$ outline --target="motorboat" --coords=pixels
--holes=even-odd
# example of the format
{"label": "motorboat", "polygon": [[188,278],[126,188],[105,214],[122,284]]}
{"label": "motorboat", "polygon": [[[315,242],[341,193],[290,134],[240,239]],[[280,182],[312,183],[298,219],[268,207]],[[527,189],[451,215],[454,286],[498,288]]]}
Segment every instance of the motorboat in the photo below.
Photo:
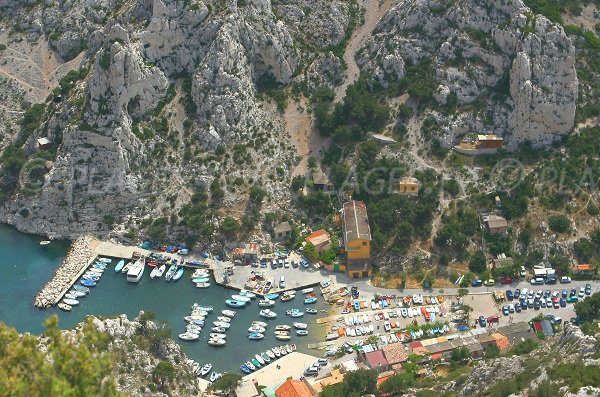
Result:
{"label": "motorboat", "polygon": [[255,367],[260,368],[262,366],[259,361],[255,358],[251,358],[251,360],[250,360],[253,364]]}
{"label": "motorboat", "polygon": [[273,351],[271,350],[273,349],[267,349],[265,352],[268,356],[270,359],[274,360],[276,357]]}
{"label": "motorboat", "polygon": [[244,296],[240,295],[232,295],[231,299],[242,302],[250,302],[251,298],[249,297]]}
{"label": "motorboat", "polygon": [[241,364],[240,367],[241,370],[246,374],[248,374],[252,372],[245,364]]}
{"label": "motorboat", "polygon": [[75,290],[77,289],[71,289],[70,291],[69,289],[69,294],[73,295],[77,298],[81,297],[85,297],[87,294],[86,292]]}
{"label": "motorboat", "polygon": [[246,290],[241,290],[239,294],[243,296],[244,296],[248,297],[252,299],[256,298],[256,294],[250,291]]}
{"label": "motorboat", "polygon": [[174,274],[172,278],[172,281],[178,281],[183,275],[185,271],[186,270],[182,267],[179,267]]}
{"label": "motorboat", "polygon": [[319,310],[311,308],[306,308],[305,311],[306,313],[311,314],[317,314]]}
{"label": "motorboat", "polygon": [[207,343],[212,346],[223,346],[226,344],[226,340],[224,339],[209,339]]}
{"label": "motorboat", "polygon": [[301,330],[297,330],[296,333],[299,336],[304,336],[308,335],[308,330],[304,330],[300,329]]}
{"label": "motorboat", "polygon": [[158,269],[157,274],[156,272],[156,277],[161,278],[165,272],[166,268],[166,264],[162,264]]}
{"label": "motorboat", "polygon": [[270,300],[266,299],[268,300],[260,300],[258,303],[259,307],[271,307],[275,305],[275,301]]}
{"label": "motorboat", "polygon": [[219,316],[218,315],[217,320],[222,321],[229,323],[231,320],[231,318],[224,316]]}
{"label": "motorboat", "polygon": [[291,353],[296,350],[295,344],[290,344],[292,345],[285,345],[285,347],[288,353]]}
{"label": "motorboat", "polygon": [[274,281],[272,278],[267,280],[264,286],[263,291],[265,294],[268,293],[268,292],[272,287]]}
{"label": "motorboat", "polygon": [[265,328],[269,325],[268,324],[264,322],[260,321],[253,321],[252,324],[254,326],[259,326]]}
{"label": "motorboat", "polygon": [[214,332],[221,333],[225,333],[227,330],[225,328],[221,327],[213,327],[211,330]]}
{"label": "motorboat", "polygon": [[284,293],[281,297],[280,300],[283,302],[289,301],[294,299],[295,298],[295,294]]}
{"label": "motorboat", "polygon": [[139,282],[143,275],[145,267],[143,257],[142,257],[131,266],[127,272],[127,281],[130,282],[135,283]]}
{"label": "motorboat", "polygon": [[294,309],[286,311],[286,314],[293,318],[299,318],[303,316],[304,314],[304,312],[300,311],[297,309]]}
{"label": "motorboat", "polygon": [[133,262],[131,261],[127,263],[126,263],[121,270],[121,273],[125,273],[126,274],[131,266],[132,266]]}
{"label": "motorboat", "polygon": [[194,324],[188,324],[186,328],[187,331],[189,332],[196,333],[200,333],[202,329],[202,327],[198,325]]}
{"label": "motorboat", "polygon": [[269,363],[271,360],[271,359],[266,352],[262,352],[260,355],[263,360],[265,363]]}
{"label": "motorboat", "polygon": [[211,339],[226,339],[226,334],[222,333],[210,333],[209,335]]}
{"label": "motorboat", "polygon": [[246,302],[239,301],[230,299],[229,299],[224,302],[228,305],[228,306],[237,308],[244,307],[246,304]]}
{"label": "motorboat", "polygon": [[267,294],[265,295],[265,299],[271,300],[275,300],[281,295],[278,293],[270,293],[272,294]]}
{"label": "motorboat", "polygon": [[51,243],[51,241],[47,240],[42,240],[44,241],[40,241],[39,244],[40,245],[42,246],[47,245]]}
{"label": "motorboat", "polygon": [[146,263],[147,266],[155,268],[153,267],[156,267],[158,264],[158,262],[154,261],[150,261]]}
{"label": "motorboat", "polygon": [[264,365],[265,364],[265,360],[259,355],[261,354],[257,354],[256,353],[255,358],[261,365]]}
{"label": "motorboat", "polygon": [[304,294],[308,294],[313,292],[314,290],[314,288],[306,288],[300,291],[302,292],[300,293]]}
{"label": "motorboat", "polygon": [[80,297],[74,294],[68,293],[67,292],[64,296],[65,298],[70,299],[75,299],[75,300],[79,298]]}
{"label": "motorboat", "polygon": [[184,332],[186,333],[179,334],[178,337],[183,340],[190,341],[196,340],[199,339],[199,334],[188,332]]}
{"label": "motorboat", "polygon": [[221,378],[221,374],[214,371],[213,371],[210,376],[209,378],[210,382],[215,382],[220,376]]}
{"label": "motorboat", "polygon": [[226,322],[218,321],[213,322],[213,324],[214,326],[223,328],[228,329],[230,328],[231,324]]}
{"label": "motorboat", "polygon": [[201,376],[205,376],[210,372],[212,368],[212,364],[208,363],[201,368],[200,373]]}
{"label": "motorboat", "polygon": [[312,304],[316,302],[317,301],[317,297],[313,297],[309,298],[306,298],[304,301],[305,304]]}
{"label": "motorboat", "polygon": [[89,269],[88,268],[88,272],[96,273],[101,275],[102,274],[104,273],[104,269],[100,268],[97,268],[93,267]]}
{"label": "motorboat", "polygon": [[150,278],[153,279],[156,277],[159,271],[159,267],[157,266],[158,267],[154,267],[150,273]]}
{"label": "motorboat", "polygon": [[256,366],[249,361],[245,362],[244,365],[245,365],[252,371],[256,370]]}
{"label": "motorboat", "polygon": [[279,335],[289,335],[289,332],[287,331],[274,331],[274,333],[276,336]]}
{"label": "motorboat", "polygon": [[101,262],[107,263],[111,263],[112,261],[112,259],[106,258],[99,258],[98,260]]}
{"label": "motorboat", "polygon": [[288,335],[275,335],[275,338],[279,340],[286,341],[291,339],[292,338]]}
{"label": "motorboat", "polygon": [[192,311],[197,310],[201,310],[209,313],[213,311],[213,307],[211,306],[206,306],[200,305],[197,303],[193,303],[191,307],[191,309]]}
{"label": "motorboat", "polygon": [[96,282],[89,280],[84,279],[79,282],[84,286],[88,287],[92,287],[96,286]]}
{"label": "motorboat", "polygon": [[200,309],[195,309],[191,311],[190,316],[207,316],[208,314],[208,312]]}
{"label": "motorboat", "polygon": [[268,319],[273,319],[277,317],[277,314],[269,309],[264,309],[259,312],[259,314],[260,316]]}
{"label": "motorboat", "polygon": [[76,289],[75,290],[87,293],[89,293],[90,289],[84,286],[76,285],[72,287],[74,288],[72,289]]}
{"label": "motorboat", "polygon": [[58,306],[58,308],[64,311],[70,311],[72,310],[72,306],[68,304],[64,303],[60,303],[56,306]]}
{"label": "motorboat", "polygon": [[222,313],[225,316],[231,318],[235,317],[236,313],[235,311],[229,310],[222,310],[221,314]]}
{"label": "motorboat", "polygon": [[197,283],[194,285],[198,288],[206,288],[210,287],[210,283],[206,282],[201,282],[203,283]]}
{"label": "motorboat", "polygon": [[121,271],[125,264],[125,260],[123,259],[119,261],[115,267],[114,271],[118,273],[119,272]]}
{"label": "motorboat", "polygon": [[266,329],[263,327],[258,326],[254,325],[249,328],[248,327],[248,332],[251,333],[264,333]]}
{"label": "motorboat", "polygon": [[166,281],[171,281],[174,275],[177,270],[178,266],[176,265],[171,265],[169,269],[166,273],[165,278]]}
{"label": "motorboat", "polygon": [[201,321],[205,320],[205,316],[195,315],[191,315],[189,316],[185,316],[184,319],[187,322]]}
{"label": "motorboat", "polygon": [[264,338],[264,334],[260,333],[251,333],[247,335],[250,340],[260,340]]}
{"label": "motorboat", "polygon": [[79,304],[79,301],[77,299],[73,299],[65,298],[61,301],[64,303],[73,306],[75,306]]}
{"label": "motorboat", "polygon": [[210,277],[195,277],[197,278],[193,278],[192,281],[194,283],[203,283],[208,282],[210,281]]}
{"label": "motorboat", "polygon": [[288,331],[292,329],[292,327],[288,325],[277,325],[275,328],[275,330],[280,331]]}
{"label": "motorboat", "polygon": [[308,325],[305,323],[298,322],[294,322],[293,324],[294,328],[299,329],[307,329]]}

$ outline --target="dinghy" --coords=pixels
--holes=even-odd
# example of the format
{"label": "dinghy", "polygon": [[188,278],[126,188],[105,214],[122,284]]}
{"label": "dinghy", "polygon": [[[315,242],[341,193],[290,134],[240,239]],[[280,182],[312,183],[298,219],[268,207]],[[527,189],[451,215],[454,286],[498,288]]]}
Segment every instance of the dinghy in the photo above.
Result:
{"label": "dinghy", "polygon": [[213,332],[220,333],[225,333],[226,331],[226,329],[221,327],[214,327],[211,329]]}
{"label": "dinghy", "polygon": [[264,333],[266,329],[263,327],[255,325],[254,325],[249,328],[248,327],[248,332],[251,333]]}
{"label": "dinghy", "polygon": [[253,371],[257,368],[249,361],[245,362],[244,365],[245,365],[252,371]]}
{"label": "dinghy", "polygon": [[239,295],[232,295],[231,299],[243,302],[250,302],[251,298],[245,296]]}
{"label": "dinghy", "polygon": [[98,260],[105,263],[111,263],[112,261],[112,259],[106,258],[99,258]]}
{"label": "dinghy", "polygon": [[217,372],[213,371],[210,376],[209,380],[211,381],[209,382],[214,382],[222,375],[219,373],[215,373]]}
{"label": "dinghy", "polygon": [[206,288],[210,287],[210,283],[204,282],[202,283],[197,283],[194,285],[198,288]]}
{"label": "dinghy", "polygon": [[305,304],[312,304],[316,302],[317,300],[317,298],[316,297],[312,297],[310,298],[306,298],[304,301]]}
{"label": "dinghy", "polygon": [[313,292],[314,290],[314,288],[306,288],[300,291],[302,292],[300,293],[304,294],[308,294]]}
{"label": "dinghy", "polygon": [[277,317],[277,314],[274,312],[268,309],[263,309],[265,310],[261,310],[259,313],[260,316],[268,319],[272,319]]}
{"label": "dinghy", "polygon": [[150,273],[150,278],[153,279],[157,276],[159,269],[159,267],[154,267]]}
{"label": "dinghy", "polygon": [[219,316],[218,315],[217,320],[222,321],[229,323],[232,320],[228,317],[224,316]]}
{"label": "dinghy", "polygon": [[207,343],[212,346],[223,346],[226,344],[226,340],[224,339],[209,339]]}
{"label": "dinghy", "polygon": [[294,322],[293,324],[294,328],[299,329],[307,329],[308,324],[299,322]]}
{"label": "dinghy", "polygon": [[257,355],[256,353],[255,358],[261,365],[264,365],[265,364],[265,360],[258,354]]}
{"label": "dinghy", "polygon": [[252,324],[254,326],[258,326],[266,328],[268,325],[267,323],[260,321],[253,321]]}
{"label": "dinghy", "polygon": [[284,341],[290,340],[292,338],[288,335],[275,335],[276,339]]}
{"label": "dinghy", "polygon": [[132,265],[135,262],[127,262],[129,263],[125,264],[121,270],[121,273],[127,273],[129,269]]}
{"label": "dinghy", "polygon": [[71,289],[73,290],[69,290],[69,294],[73,295],[77,298],[81,297],[85,297],[86,295],[86,293],[82,291],[79,291],[75,289]]}
{"label": "dinghy", "polygon": [[307,308],[306,310],[305,308],[305,312],[309,314],[317,314],[319,310],[311,308]]}
{"label": "dinghy", "polygon": [[75,299],[79,298],[79,296],[69,293],[67,293],[63,296],[68,299],[72,299],[77,300]]}
{"label": "dinghy", "polygon": [[166,265],[164,264],[159,267],[157,272],[156,277],[161,278],[163,275],[166,269]]}
{"label": "dinghy", "polygon": [[264,338],[264,334],[260,333],[250,333],[248,336],[249,339],[252,340],[260,340]]}
{"label": "dinghy", "polygon": [[262,352],[261,355],[262,359],[267,363],[268,363],[272,360],[271,359],[266,352]]}
{"label": "dinghy", "polygon": [[210,333],[209,335],[211,339],[226,339],[226,334],[222,333]]}
{"label": "dinghy", "polygon": [[64,311],[70,311],[72,310],[72,306],[68,304],[64,303],[60,303],[56,306],[58,306],[58,308]]}
{"label": "dinghy", "polygon": [[281,295],[278,293],[273,293],[265,295],[265,298],[271,300],[275,300]]}
{"label": "dinghy", "polygon": [[219,321],[215,321],[214,323],[213,321],[213,325],[217,327],[225,328],[226,329],[230,328],[230,323],[223,322]]}
{"label": "dinghy", "polygon": [[308,335],[308,331],[306,330],[297,330],[296,333],[298,336],[304,336]]}
{"label": "dinghy", "polygon": [[92,287],[96,286],[96,282],[89,280],[84,279],[79,282],[84,286],[88,287]]}
{"label": "dinghy", "polygon": [[61,301],[64,303],[73,306],[75,306],[79,304],[79,301],[75,299],[72,299],[66,298]]}
{"label": "dinghy", "polygon": [[277,336],[282,336],[282,335],[284,336],[289,335],[289,332],[287,331],[274,331],[274,334]]}
{"label": "dinghy", "polygon": [[268,355],[268,357],[271,359],[275,359],[275,353],[271,350],[273,349],[269,349],[264,352]]}
{"label": "dinghy", "polygon": [[177,266],[175,265],[171,265],[165,276],[165,280],[170,282],[174,275],[177,270]]}
{"label": "dinghy", "polygon": [[236,313],[235,311],[229,310],[222,310],[221,314],[222,313],[225,316],[232,318],[235,317]]}
{"label": "dinghy", "polygon": [[178,337],[183,340],[190,341],[196,340],[199,339],[199,335],[194,333],[187,332],[185,333],[179,334]]}
{"label": "dinghy", "polygon": [[274,306],[275,302],[271,300],[260,300],[258,304],[261,307],[270,307]]}
{"label": "dinghy", "polygon": [[115,270],[117,273],[121,271],[125,264],[125,260],[123,259],[117,263],[117,264],[114,270]]}
{"label": "dinghy", "polygon": [[240,365],[240,369],[246,374],[250,374],[251,372],[251,371],[245,364],[241,364],[243,365]]}
{"label": "dinghy", "polygon": [[246,302],[243,302],[229,299],[224,302],[228,305],[228,306],[237,308],[242,307],[246,306]]}
{"label": "dinghy", "polygon": [[256,294],[253,293],[253,292],[246,290],[241,290],[239,295],[246,296],[252,299],[256,298]]}

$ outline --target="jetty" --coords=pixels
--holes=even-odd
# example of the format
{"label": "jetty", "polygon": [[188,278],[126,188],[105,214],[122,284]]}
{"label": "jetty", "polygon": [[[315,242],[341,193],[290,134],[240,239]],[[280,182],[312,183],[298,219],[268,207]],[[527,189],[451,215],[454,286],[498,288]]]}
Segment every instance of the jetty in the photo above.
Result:
{"label": "jetty", "polygon": [[41,309],[50,307],[58,303],[65,294],[89,266],[95,257],[93,249],[93,244],[95,240],[89,236],[84,236],[77,239],[72,245],[66,257],[61,265],[57,269],[53,277],[42,289],[37,295],[34,300],[34,306]]}

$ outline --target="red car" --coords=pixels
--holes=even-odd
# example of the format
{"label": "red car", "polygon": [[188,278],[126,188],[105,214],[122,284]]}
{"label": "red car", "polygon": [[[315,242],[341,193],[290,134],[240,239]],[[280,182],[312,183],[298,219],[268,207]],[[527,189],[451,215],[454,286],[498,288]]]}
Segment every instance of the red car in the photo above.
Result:
{"label": "red car", "polygon": [[499,321],[499,317],[496,315],[495,315],[488,317],[487,320],[488,323],[498,323]]}
{"label": "red car", "polygon": [[499,281],[503,284],[511,284],[513,282],[512,278],[508,277],[504,277],[506,278],[503,278]]}

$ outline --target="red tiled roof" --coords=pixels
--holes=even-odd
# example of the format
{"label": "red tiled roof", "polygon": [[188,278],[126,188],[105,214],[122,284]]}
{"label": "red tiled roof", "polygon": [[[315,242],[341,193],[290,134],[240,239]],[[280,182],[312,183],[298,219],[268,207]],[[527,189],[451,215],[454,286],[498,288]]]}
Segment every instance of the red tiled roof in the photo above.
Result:
{"label": "red tiled roof", "polygon": [[593,265],[591,264],[577,264],[572,267],[572,270],[577,271],[592,271],[593,269]]}
{"label": "red tiled roof", "polygon": [[309,389],[307,385],[303,382],[299,380],[289,379],[279,387],[276,389],[275,393],[277,397],[312,397],[312,394]]}
{"label": "red tiled roof", "polygon": [[372,369],[376,369],[377,368],[381,365],[382,366],[387,366],[388,362],[385,357],[382,351],[381,350],[377,350],[372,352],[366,353],[366,359],[369,365]]}

